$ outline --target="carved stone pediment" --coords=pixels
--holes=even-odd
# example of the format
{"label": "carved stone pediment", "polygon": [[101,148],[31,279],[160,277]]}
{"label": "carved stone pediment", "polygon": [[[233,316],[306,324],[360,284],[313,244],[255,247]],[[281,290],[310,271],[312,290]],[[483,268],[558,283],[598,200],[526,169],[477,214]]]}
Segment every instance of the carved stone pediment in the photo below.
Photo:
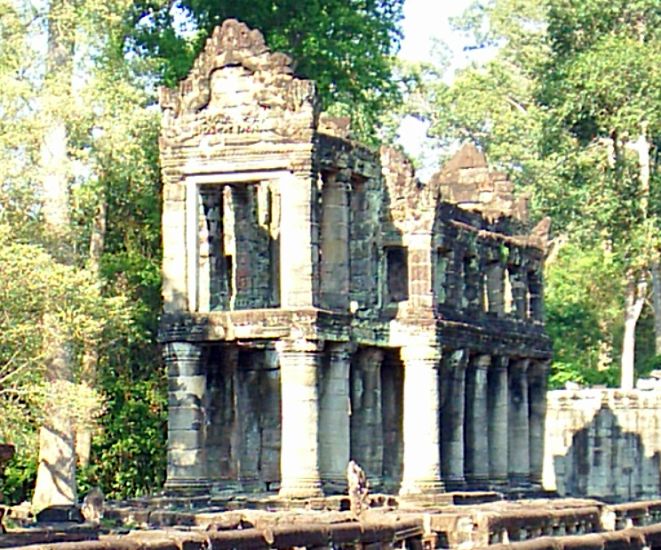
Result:
{"label": "carved stone pediment", "polygon": [[[259,128],[260,119],[266,120],[271,113],[298,112],[307,106],[314,109],[315,97],[315,86],[313,82],[295,77],[291,65],[291,59],[283,53],[271,53],[265,43],[261,33],[234,19],[229,19],[214,30],[195,62],[188,76],[173,89],[160,88],[160,105],[166,112],[164,127],[172,126],[175,119],[185,119],[190,133],[195,134],[204,133],[210,129],[215,132],[223,132],[223,128],[229,128],[228,133],[247,133]],[[218,125],[219,112],[224,112],[224,124]],[[211,125],[206,121],[207,115],[215,119]]]}

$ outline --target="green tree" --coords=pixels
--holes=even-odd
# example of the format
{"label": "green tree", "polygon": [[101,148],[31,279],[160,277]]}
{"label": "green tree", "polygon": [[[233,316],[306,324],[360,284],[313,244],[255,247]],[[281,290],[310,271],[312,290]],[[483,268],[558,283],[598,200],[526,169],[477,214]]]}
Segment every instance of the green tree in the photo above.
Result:
{"label": "green tree", "polygon": [[[92,344],[102,349],[112,344],[116,334],[125,332],[130,324],[130,307],[124,296],[104,297],[91,273],[59,262],[41,246],[17,241],[13,229],[0,222],[0,298],[2,302],[0,356],[0,440],[14,442],[19,454],[17,462],[33,466],[26,472],[14,472],[2,490],[3,494],[21,497],[22,483],[34,475],[37,428],[44,425],[46,418],[54,410],[78,429],[93,422],[103,411],[103,400],[98,389],[90,385],[79,368],[84,350]],[[49,371],[50,348],[56,338],[66,340],[71,367],[67,379],[55,379]]]}
{"label": "green tree", "polygon": [[[108,479],[107,471],[130,470],[135,482],[125,484],[127,492],[152,489],[149,482],[162,477],[164,452],[163,383],[154,338],[159,302],[159,184],[157,160],[158,111],[147,108],[154,103],[152,83],[153,66],[138,57],[125,57],[121,45],[126,41],[126,17],[132,2],[116,0],[110,2],[57,0],[50,3],[0,0],[0,82],[7,93],[0,94],[0,160],[0,223],[27,248],[22,253],[41,250],[59,270],[44,261],[34,269],[58,272],[75,282],[82,277],[103,300],[131,302],[131,321],[115,332],[102,331],[94,338],[84,338],[82,349],[51,309],[41,309],[42,321],[30,316],[45,351],[64,350],[59,356],[61,369],[52,369],[53,359],[43,354],[33,354],[41,363],[40,376],[50,376],[53,388],[60,383],[85,383],[108,405],[96,431],[94,452],[98,458],[106,447],[120,444],[117,439],[151,437],[132,456],[138,467],[127,468],[124,455],[99,465],[91,482]],[[117,426],[117,393],[122,391],[121,382],[133,401],[146,402],[150,416],[142,415],[131,433],[108,430],[106,426]],[[68,449],[63,455],[72,456],[73,427],[78,441],[93,426],[71,421],[70,410],[56,399],[49,406],[61,408],[64,430],[57,430]],[[33,444],[19,447],[21,454],[14,465],[15,479],[27,479],[35,474],[27,471],[37,463]],[[51,422],[55,415],[32,414],[23,417],[23,433],[34,433],[38,421]],[[68,458],[60,475],[73,480],[73,461]],[[62,329],[62,339],[56,339],[45,320]],[[39,499],[42,506],[51,502],[53,491],[47,490]],[[106,317],[111,313],[100,307],[95,313]],[[73,481],[64,490],[74,496]],[[15,339],[7,345],[19,353]],[[15,380],[27,384],[31,380],[16,376]],[[35,301],[46,298],[35,291]],[[48,36],[48,46],[40,47]]]}
{"label": "green tree", "polygon": [[[399,89],[393,76],[392,57],[399,47],[403,0],[332,0],[301,2],[290,0],[260,0],[249,3],[231,1],[181,0],[173,4],[145,1],[136,2],[133,9],[134,43],[139,51],[147,51],[161,62],[163,82],[171,86],[187,74],[205,39],[217,24],[228,18],[235,18],[262,32],[270,49],[291,54],[296,72],[317,82],[323,107],[333,113],[351,116],[356,134],[364,138],[374,138],[380,115],[399,102]],[[197,34],[192,41],[186,39],[178,29],[183,17]]]}
{"label": "green tree", "polygon": [[582,247],[614,255],[621,284],[624,331],[621,362],[622,386],[633,385],[634,329],[646,296],[649,270],[657,253],[658,168],[653,159],[659,136],[659,67],[661,63],[658,26],[659,10],[652,0],[635,2],[595,0],[495,0],[475,3],[458,23],[475,38],[476,47],[499,46],[494,59],[462,70],[451,85],[439,84],[430,88],[427,110],[434,135],[450,140],[469,139],[483,147],[491,162],[508,171],[521,189],[531,192],[534,215],[551,215],[557,231]]}

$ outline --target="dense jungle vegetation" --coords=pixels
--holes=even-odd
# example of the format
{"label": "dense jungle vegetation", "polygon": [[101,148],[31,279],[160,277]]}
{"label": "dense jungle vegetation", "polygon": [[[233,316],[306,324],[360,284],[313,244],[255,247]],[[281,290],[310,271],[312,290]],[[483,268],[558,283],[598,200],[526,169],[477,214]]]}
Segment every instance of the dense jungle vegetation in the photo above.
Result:
{"label": "dense jungle vegetation", "polygon": [[45,502],[37,481],[39,454],[58,432],[65,435],[55,442],[78,458],[59,464],[65,478],[76,479],[80,491],[97,484],[111,498],[145,494],[162,486],[165,470],[166,381],[155,339],[160,305],[160,199],[157,88],[183,77],[212,28],[226,17],[236,17],[263,31],[271,48],[286,51],[297,60],[297,71],[318,81],[324,109],[335,114],[350,114],[356,136],[371,143],[395,139],[397,122],[409,114],[431,123],[430,139],[447,150],[463,140],[473,141],[530,196],[534,218],[553,217],[554,240],[546,272],[547,325],[556,349],[551,383],[561,385],[566,381],[631,385],[633,378],[661,364],[661,277],[659,273],[659,146],[661,142],[661,9],[655,0],[478,0],[457,23],[475,48],[498,47],[493,59],[461,69],[449,85],[442,77],[448,60],[414,66],[397,60],[403,0],[256,0],[250,3],[204,0],[0,0],[0,440],[14,443],[18,450],[0,490],[9,503],[34,496],[36,504]]}

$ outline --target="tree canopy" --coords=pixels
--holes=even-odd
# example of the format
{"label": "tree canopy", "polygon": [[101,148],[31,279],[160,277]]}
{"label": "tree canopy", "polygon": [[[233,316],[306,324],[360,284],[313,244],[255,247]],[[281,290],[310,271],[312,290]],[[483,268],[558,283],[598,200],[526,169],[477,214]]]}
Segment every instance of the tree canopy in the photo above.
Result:
{"label": "tree canopy", "polygon": [[187,74],[195,57],[213,28],[227,18],[235,18],[262,32],[271,50],[288,53],[293,59],[296,72],[317,82],[323,108],[332,112],[351,116],[357,134],[365,139],[373,138],[380,115],[399,101],[399,90],[393,75],[393,58],[399,47],[403,0],[316,0],[302,3],[291,0],[259,0],[249,3],[231,1],[181,0],[175,3],[144,1],[134,3],[131,16],[133,29],[127,42],[139,52],[159,61],[163,83],[172,85]]}
{"label": "tree canopy", "polygon": [[[661,91],[661,48],[658,3],[648,0],[634,2],[597,0],[496,0],[475,2],[456,24],[473,38],[475,48],[498,46],[497,54],[486,63],[476,63],[460,71],[450,85],[436,80],[428,86],[426,106],[414,108],[432,121],[431,134],[447,146],[461,139],[473,141],[486,152],[491,162],[508,171],[520,190],[530,192],[535,216],[551,215],[557,235],[575,245],[560,254],[572,253],[578,260],[578,265],[593,266],[590,255],[609,256],[610,276],[617,276],[621,282],[619,295],[620,327],[624,327],[622,345],[612,345],[614,324],[601,313],[596,326],[611,328],[600,336],[612,350],[622,350],[621,363],[629,386],[633,383],[634,336],[636,324],[648,294],[650,271],[659,253],[658,230],[659,185],[658,156]],[[588,348],[575,348],[578,362],[590,363]],[[570,322],[568,317],[549,311],[549,324]],[[551,287],[559,271],[550,270]],[[573,332],[558,330],[559,335]]]}

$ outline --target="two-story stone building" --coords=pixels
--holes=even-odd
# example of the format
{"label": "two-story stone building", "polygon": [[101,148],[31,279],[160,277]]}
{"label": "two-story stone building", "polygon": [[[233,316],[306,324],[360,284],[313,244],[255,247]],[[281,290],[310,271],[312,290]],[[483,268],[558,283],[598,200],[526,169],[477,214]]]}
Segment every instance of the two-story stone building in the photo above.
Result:
{"label": "two-story stone building", "polygon": [[167,486],[170,490],[276,491],[285,497],[306,497],[344,490],[346,464],[353,458],[365,469],[373,488],[405,494],[432,494],[452,489],[537,485],[541,477],[546,379],[551,350],[543,325],[542,272],[548,226],[544,221],[532,233],[527,226],[525,201],[515,200],[507,177],[489,171],[482,153],[466,145],[429,184],[419,183],[407,158],[388,147],[376,152],[335,134],[320,123],[314,83],[293,75],[287,55],[269,52],[260,33],[230,19],[214,31],[187,78],[174,90],[162,90],[163,125],[160,144],[163,181],[163,314],[161,332],[169,379],[169,436]]}

